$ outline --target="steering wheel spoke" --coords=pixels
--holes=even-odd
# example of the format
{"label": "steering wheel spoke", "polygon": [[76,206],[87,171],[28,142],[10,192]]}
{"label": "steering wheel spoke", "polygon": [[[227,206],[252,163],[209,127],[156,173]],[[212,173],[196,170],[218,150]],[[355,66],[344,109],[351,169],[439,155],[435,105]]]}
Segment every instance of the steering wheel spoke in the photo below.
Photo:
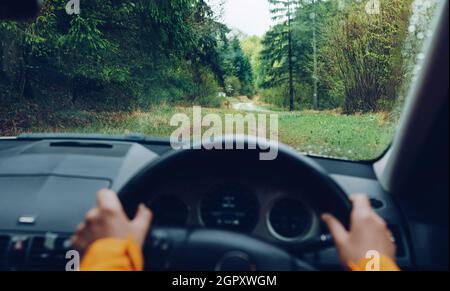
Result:
{"label": "steering wheel spoke", "polygon": [[188,230],[181,228],[166,228],[154,227],[148,235],[143,251],[146,265],[145,268],[151,270],[171,270],[176,268],[180,257],[183,255],[188,235]]}

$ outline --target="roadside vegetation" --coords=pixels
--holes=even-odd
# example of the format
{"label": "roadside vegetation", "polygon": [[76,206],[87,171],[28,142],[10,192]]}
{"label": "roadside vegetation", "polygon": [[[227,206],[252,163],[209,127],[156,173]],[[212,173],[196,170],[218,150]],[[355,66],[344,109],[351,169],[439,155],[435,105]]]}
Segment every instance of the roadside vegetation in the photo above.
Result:
{"label": "roadside vegetation", "polygon": [[[377,113],[350,115],[343,115],[337,111],[317,111],[307,110],[299,112],[273,111],[279,115],[279,140],[284,143],[303,153],[355,160],[365,160],[375,158],[382,154],[391,141],[394,128],[393,124],[389,122],[389,117],[382,113]],[[45,132],[70,133],[86,133],[90,134],[99,133],[116,135],[131,134],[141,134],[158,137],[169,137],[174,130],[170,125],[170,120],[174,114],[184,113],[192,119],[192,108],[163,105],[146,111],[120,112],[99,112],[74,110],[58,112],[54,117],[53,123],[47,122],[43,124],[37,122],[26,129],[20,129],[20,133]],[[202,108],[202,116],[211,113],[219,114],[223,119],[225,114],[248,113],[244,111],[237,111],[232,109]]]}

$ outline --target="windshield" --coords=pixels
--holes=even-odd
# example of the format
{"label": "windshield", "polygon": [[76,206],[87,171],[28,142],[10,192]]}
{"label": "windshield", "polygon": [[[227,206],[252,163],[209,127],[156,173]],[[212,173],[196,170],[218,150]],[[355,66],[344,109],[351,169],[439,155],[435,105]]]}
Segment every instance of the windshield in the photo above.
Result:
{"label": "windshield", "polygon": [[[158,137],[172,137],[177,130],[178,123],[175,117],[183,114],[193,121],[187,125],[188,135],[202,135],[211,123],[224,124],[228,115],[242,114],[247,122],[251,113],[257,118],[267,114],[277,130],[270,129],[269,135],[303,153],[354,160],[371,160],[383,153],[392,141],[408,90],[421,70],[424,43],[432,36],[431,22],[439,0],[212,0],[132,0],[128,1],[102,0],[45,0],[40,15],[36,20],[25,22],[0,21],[0,136],[14,136],[24,133],[60,133],[141,134]],[[203,119],[199,130],[195,130],[195,112],[203,116],[218,116],[223,120]],[[248,131],[250,135],[260,130],[259,126]]]}

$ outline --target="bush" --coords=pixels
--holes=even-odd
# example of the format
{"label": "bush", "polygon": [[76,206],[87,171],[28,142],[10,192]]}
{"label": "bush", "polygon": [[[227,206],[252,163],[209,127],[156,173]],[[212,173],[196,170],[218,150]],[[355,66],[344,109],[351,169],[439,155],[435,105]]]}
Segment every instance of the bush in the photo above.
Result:
{"label": "bush", "polygon": [[233,76],[229,77],[227,77],[224,82],[225,90],[226,94],[231,97],[235,96],[239,96],[242,88],[241,83],[237,77]]}
{"label": "bush", "polygon": [[218,93],[220,89],[217,81],[213,73],[206,69],[202,69],[199,74],[199,76],[194,76],[194,78],[199,80],[199,82],[194,82],[195,86],[195,90],[194,91],[195,95],[199,98],[204,98],[213,96],[217,96]]}
{"label": "bush", "polygon": [[220,107],[221,103],[221,99],[217,95],[220,90],[214,74],[206,68],[200,68],[197,73],[192,73],[196,71],[189,64],[185,64],[177,68],[167,68],[166,72],[162,75],[155,77],[157,81],[147,84],[143,90],[138,90],[146,93],[140,97],[139,107],[145,110],[155,104],[170,103],[190,105],[194,104],[203,106],[214,107]]}
{"label": "bush", "polygon": [[260,91],[260,97],[263,102],[275,105],[279,107],[286,108],[289,106],[289,101],[286,94],[287,92],[286,88],[280,87],[272,87],[274,88],[262,89]]}
{"label": "bush", "polygon": [[241,89],[241,94],[246,96],[251,97],[255,92],[253,84],[248,84],[244,86]]}
{"label": "bush", "polygon": [[222,107],[222,98],[221,98],[217,96],[206,96],[208,97],[203,97],[198,99],[195,105],[199,105],[205,107],[216,108],[218,108]]}
{"label": "bush", "polygon": [[[287,84],[283,85],[265,89],[261,89],[260,92],[261,101],[283,108],[289,108],[289,88]],[[304,87],[304,89],[302,90],[296,88],[294,91],[294,109],[298,110],[302,109],[306,107],[310,108],[312,103],[312,95],[310,87]]]}

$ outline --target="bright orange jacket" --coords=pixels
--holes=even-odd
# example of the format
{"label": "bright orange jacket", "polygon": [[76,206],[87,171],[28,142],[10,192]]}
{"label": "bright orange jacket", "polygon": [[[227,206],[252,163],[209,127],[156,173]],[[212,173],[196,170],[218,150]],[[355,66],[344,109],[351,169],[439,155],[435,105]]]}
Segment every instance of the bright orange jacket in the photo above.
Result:
{"label": "bright orange jacket", "polygon": [[139,271],[143,270],[143,257],[141,249],[131,235],[126,240],[110,238],[102,239],[96,241],[89,247],[82,260],[80,268],[83,271]]}
{"label": "bright orange jacket", "polygon": [[[143,271],[143,258],[142,251],[133,238],[130,236],[125,240],[109,238],[98,240],[90,246],[81,263],[80,269],[83,271]],[[380,271],[399,271],[400,269],[392,259],[386,256],[381,256],[380,261]],[[353,271],[365,271],[368,261],[367,259],[363,259],[356,263],[350,262],[348,264],[348,268]]]}

